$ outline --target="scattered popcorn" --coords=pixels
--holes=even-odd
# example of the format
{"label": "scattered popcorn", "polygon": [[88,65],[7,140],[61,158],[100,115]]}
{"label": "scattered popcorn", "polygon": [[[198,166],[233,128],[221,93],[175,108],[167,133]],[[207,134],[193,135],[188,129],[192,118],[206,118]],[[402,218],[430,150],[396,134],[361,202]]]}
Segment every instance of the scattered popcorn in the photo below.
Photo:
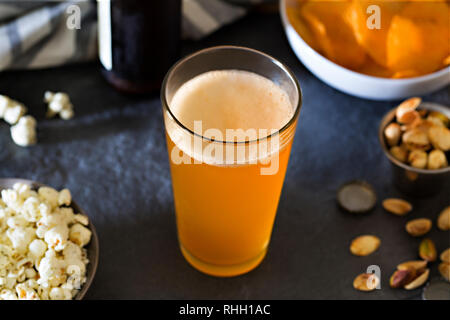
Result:
{"label": "scattered popcorn", "polygon": [[[86,266],[89,262],[86,249],[82,248],[91,240],[91,231],[85,227],[90,222],[86,216],[75,213],[71,207],[67,207],[72,202],[70,192],[67,188],[60,191],[47,187],[41,187],[37,192],[33,190],[26,184],[18,183],[11,189],[2,190],[0,201],[0,300],[42,299],[49,300],[72,299],[86,281]],[[0,96],[0,112],[2,103],[2,96]]]}
{"label": "scattered popcorn", "polygon": [[24,147],[36,144],[37,140],[36,127],[36,121],[33,116],[24,116],[19,119],[17,124],[11,127],[10,132],[11,130],[11,136],[14,142],[18,145]]}
{"label": "scattered popcorn", "polygon": [[7,107],[4,113],[3,117],[5,121],[11,125],[13,125],[17,123],[21,117],[25,115],[27,111],[26,107],[21,104],[14,104],[16,105],[11,105]]}
{"label": "scattered popcorn", "polygon": [[8,106],[11,99],[9,97],[2,95],[0,95],[0,118],[4,119],[4,114]]}
{"label": "scattered popcorn", "polygon": [[12,125],[10,130],[13,141],[18,145],[24,147],[35,144],[37,142],[36,135],[36,120],[31,116],[24,116],[27,112],[27,108],[23,104],[8,97],[0,94],[0,119],[4,119],[8,123]]}
{"label": "scattered popcorn", "polygon": [[74,115],[73,106],[68,95],[66,93],[60,92],[54,93],[47,90],[44,95],[44,100],[48,105],[47,118],[51,118],[58,114],[62,119],[66,120],[71,119]]}
{"label": "scattered popcorn", "polygon": [[14,124],[18,122],[19,120],[27,111],[26,107],[23,104],[8,97],[3,95],[0,95],[0,118],[2,118],[7,122],[10,124]]}

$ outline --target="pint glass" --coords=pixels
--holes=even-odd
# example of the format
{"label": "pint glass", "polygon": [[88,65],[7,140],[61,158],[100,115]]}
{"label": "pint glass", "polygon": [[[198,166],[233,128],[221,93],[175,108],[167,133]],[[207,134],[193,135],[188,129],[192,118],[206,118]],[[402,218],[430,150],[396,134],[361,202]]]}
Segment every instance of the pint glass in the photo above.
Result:
{"label": "pint glass", "polygon": [[[285,175],[301,104],[301,94],[300,87],[293,73],[284,65],[272,57],[261,52],[247,48],[231,46],[222,46],[202,50],[183,59],[172,67],[164,80],[161,95],[172,181],[178,236],[181,252],[191,265],[204,273],[216,276],[233,276],[245,273],[256,267],[263,259],[267,251]],[[187,82],[203,74],[230,70],[230,76],[250,73],[268,79],[283,91],[291,109],[288,117],[283,125],[270,131],[253,137],[250,134],[228,140],[228,135],[207,135],[188,124],[174,111],[173,104],[174,97],[179,89]],[[229,88],[226,81],[218,93],[226,93]],[[209,118],[214,115],[214,109],[209,111]],[[226,72],[218,75],[226,78]],[[189,114],[190,110],[184,110],[184,114]],[[203,119],[199,115],[200,124]],[[199,94],[204,90],[199,88]],[[212,102],[211,108],[215,108]]]}

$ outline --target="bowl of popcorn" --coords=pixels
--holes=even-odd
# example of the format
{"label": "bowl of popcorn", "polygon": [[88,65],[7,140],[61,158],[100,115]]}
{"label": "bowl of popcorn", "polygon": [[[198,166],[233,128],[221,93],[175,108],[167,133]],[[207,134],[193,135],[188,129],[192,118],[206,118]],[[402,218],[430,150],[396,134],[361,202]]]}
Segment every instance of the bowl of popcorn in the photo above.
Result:
{"label": "bowl of popcorn", "polygon": [[449,164],[450,156],[450,109],[445,106],[428,102],[422,102],[420,98],[414,97],[403,102],[384,116],[379,127],[379,141],[384,153],[392,164],[394,184],[401,190],[412,195],[421,196],[433,194],[439,191],[450,177],[450,168]]}
{"label": "bowl of popcorn", "polygon": [[59,191],[39,183],[28,180],[18,179],[0,179],[1,196],[0,201],[0,300],[61,300],[82,299],[92,282],[97,268],[99,247],[97,234],[93,225],[79,206],[72,200],[70,191],[66,189]]}

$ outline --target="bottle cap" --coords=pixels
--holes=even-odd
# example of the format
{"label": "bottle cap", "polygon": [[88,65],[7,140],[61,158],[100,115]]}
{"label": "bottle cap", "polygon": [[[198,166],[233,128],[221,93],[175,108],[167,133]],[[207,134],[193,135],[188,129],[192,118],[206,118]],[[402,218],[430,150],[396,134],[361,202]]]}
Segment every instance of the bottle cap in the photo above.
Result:
{"label": "bottle cap", "polygon": [[337,195],[337,200],[340,207],[345,210],[352,213],[364,213],[370,211],[375,206],[376,202],[376,194],[374,189],[371,185],[364,181],[360,180],[354,180],[349,182],[344,183],[338,190]]}

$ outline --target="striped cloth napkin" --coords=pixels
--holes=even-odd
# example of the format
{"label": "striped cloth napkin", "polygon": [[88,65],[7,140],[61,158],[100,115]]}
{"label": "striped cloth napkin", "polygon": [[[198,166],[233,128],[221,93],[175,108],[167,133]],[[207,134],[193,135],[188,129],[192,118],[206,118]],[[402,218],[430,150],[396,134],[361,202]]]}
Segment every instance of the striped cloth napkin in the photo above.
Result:
{"label": "striped cloth napkin", "polygon": [[[0,0],[0,70],[39,68],[54,66],[92,59],[97,56],[97,29],[96,2],[92,0],[81,0],[71,1],[65,0],[51,1]],[[247,11],[249,5],[274,0],[183,0],[183,39],[199,39],[213,32],[224,25],[230,23],[243,16]],[[77,23],[70,19],[76,12],[80,14],[80,28],[68,28],[67,23]]]}

